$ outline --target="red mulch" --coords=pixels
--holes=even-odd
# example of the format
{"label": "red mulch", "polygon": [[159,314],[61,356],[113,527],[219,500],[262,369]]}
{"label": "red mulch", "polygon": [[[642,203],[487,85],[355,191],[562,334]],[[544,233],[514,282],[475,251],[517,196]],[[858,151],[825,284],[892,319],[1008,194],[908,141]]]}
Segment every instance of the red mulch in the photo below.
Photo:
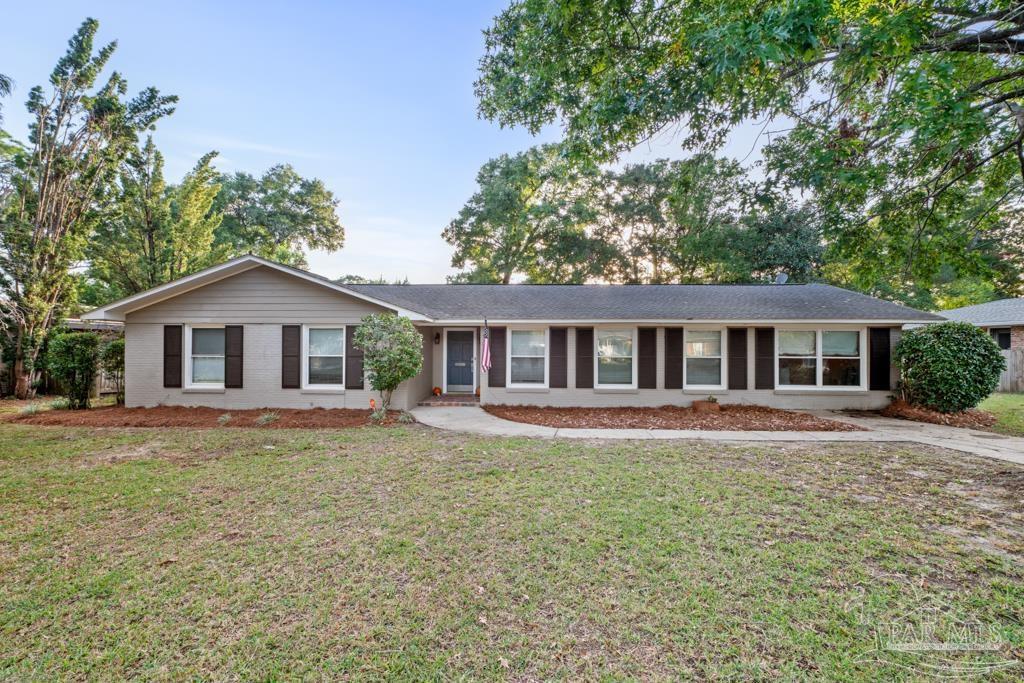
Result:
{"label": "red mulch", "polygon": [[894,402],[882,410],[880,414],[887,417],[973,429],[987,429],[996,423],[997,417],[992,413],[978,409],[972,409],[959,413],[946,414],[926,408],[911,405],[901,400]]}
{"label": "red mulch", "polygon": [[841,422],[823,419],[807,414],[760,406],[740,405],[723,405],[718,412],[697,412],[688,407],[666,406],[654,408],[566,408],[531,406],[487,405],[483,408],[495,416],[512,421],[561,428],[615,428],[750,431],[864,431],[859,427]]}
{"label": "red mulch", "polygon": [[[180,427],[203,428],[236,427],[253,428],[336,428],[357,427],[371,425],[369,410],[353,409],[264,409],[230,410],[204,407],[162,406],[151,408],[129,408],[112,406],[83,410],[47,410],[29,415],[16,415],[10,418],[10,422],[51,426],[116,427]],[[262,425],[257,424],[258,417],[267,413],[277,413],[278,419]],[[223,424],[218,423],[218,418],[228,413],[232,417]],[[386,423],[393,423],[395,415],[390,414]]]}

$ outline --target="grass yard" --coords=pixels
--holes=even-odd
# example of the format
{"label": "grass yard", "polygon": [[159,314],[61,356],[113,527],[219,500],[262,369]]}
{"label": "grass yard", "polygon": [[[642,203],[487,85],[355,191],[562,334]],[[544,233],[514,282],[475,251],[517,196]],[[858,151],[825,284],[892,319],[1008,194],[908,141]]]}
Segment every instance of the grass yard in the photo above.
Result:
{"label": "grass yard", "polygon": [[996,415],[998,420],[992,430],[1015,436],[1024,436],[1024,394],[997,393],[992,395],[982,403],[979,407]]}
{"label": "grass yard", "polygon": [[[1000,655],[1024,661],[1024,468],[937,450],[882,444],[827,444],[738,446],[647,442],[595,444],[456,436],[413,426],[328,431],[219,429],[109,430],[0,424],[0,679],[209,679],[372,678],[435,679],[662,678],[919,679],[912,654],[893,661],[873,655],[875,629],[887,623],[922,624],[935,617],[992,624],[1008,645]],[[994,679],[1017,680],[1020,668],[998,672]]]}

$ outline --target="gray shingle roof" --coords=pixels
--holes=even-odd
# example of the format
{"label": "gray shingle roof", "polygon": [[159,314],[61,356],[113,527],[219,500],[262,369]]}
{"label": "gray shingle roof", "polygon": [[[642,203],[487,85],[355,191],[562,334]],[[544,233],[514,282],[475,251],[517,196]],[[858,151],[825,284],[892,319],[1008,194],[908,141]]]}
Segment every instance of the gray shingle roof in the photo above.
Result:
{"label": "gray shingle roof", "polygon": [[943,311],[941,315],[951,320],[967,322],[977,325],[1024,325],[1024,297],[1015,299],[1006,299],[965,307]]}
{"label": "gray shingle roof", "polygon": [[627,320],[633,321],[664,320],[780,321],[784,320],[831,321],[853,320],[907,322],[941,321],[942,317],[825,284],[788,285],[345,285],[349,289],[440,320],[476,321],[486,318],[495,321],[535,320],[574,321]]}

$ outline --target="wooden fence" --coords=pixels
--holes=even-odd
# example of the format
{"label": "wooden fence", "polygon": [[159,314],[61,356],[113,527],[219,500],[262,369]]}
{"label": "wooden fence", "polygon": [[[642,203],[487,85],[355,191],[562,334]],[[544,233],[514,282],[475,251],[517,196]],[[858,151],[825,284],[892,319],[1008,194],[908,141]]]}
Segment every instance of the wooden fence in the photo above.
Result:
{"label": "wooden fence", "polygon": [[1006,369],[1000,376],[999,386],[997,391],[1002,392],[1020,393],[1024,392],[1024,349],[1018,348],[1019,349],[1003,350],[1002,353],[1006,361]]}

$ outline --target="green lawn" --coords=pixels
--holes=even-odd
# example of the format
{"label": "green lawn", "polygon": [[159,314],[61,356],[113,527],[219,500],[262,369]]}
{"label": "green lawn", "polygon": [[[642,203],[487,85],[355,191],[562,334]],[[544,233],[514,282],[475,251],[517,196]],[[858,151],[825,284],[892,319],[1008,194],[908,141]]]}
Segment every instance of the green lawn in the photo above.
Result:
{"label": "green lawn", "polygon": [[[0,424],[0,679],[208,679],[373,678],[434,679],[662,678],[913,679],[921,675],[870,655],[879,625],[924,623],[935,617],[992,624],[1009,646],[1004,655],[1024,660],[1024,509],[1020,495],[1024,468],[943,451],[879,444],[725,446],[658,442],[600,444],[461,437],[412,426],[337,431],[263,430],[77,430]],[[1019,669],[995,675],[1016,680]]]}
{"label": "green lawn", "polygon": [[994,428],[995,430],[1009,435],[1024,436],[1024,394],[999,393],[991,396],[982,403],[979,407],[997,415],[998,421]]}

